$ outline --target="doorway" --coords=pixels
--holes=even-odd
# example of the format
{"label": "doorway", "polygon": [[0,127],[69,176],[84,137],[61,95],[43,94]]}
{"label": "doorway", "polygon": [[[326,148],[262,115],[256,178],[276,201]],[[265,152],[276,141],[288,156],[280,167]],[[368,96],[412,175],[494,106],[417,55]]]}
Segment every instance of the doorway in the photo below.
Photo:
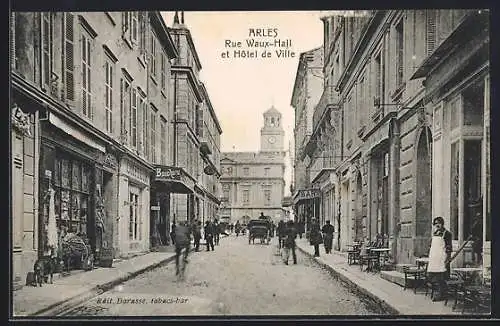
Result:
{"label": "doorway", "polygon": [[421,133],[417,145],[416,179],[416,204],[415,229],[416,235],[414,247],[414,255],[418,257],[428,254],[428,247],[431,240],[432,232],[432,188],[431,179],[432,175],[431,160],[432,153],[431,144],[431,133],[429,128],[424,128]]}

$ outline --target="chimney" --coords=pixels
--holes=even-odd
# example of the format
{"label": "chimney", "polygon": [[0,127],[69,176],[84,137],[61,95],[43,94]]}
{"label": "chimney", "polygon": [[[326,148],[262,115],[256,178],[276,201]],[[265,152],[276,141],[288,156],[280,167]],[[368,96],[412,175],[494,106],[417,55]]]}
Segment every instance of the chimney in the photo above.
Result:
{"label": "chimney", "polygon": [[173,25],[178,25],[179,23],[178,11],[175,11],[174,20]]}

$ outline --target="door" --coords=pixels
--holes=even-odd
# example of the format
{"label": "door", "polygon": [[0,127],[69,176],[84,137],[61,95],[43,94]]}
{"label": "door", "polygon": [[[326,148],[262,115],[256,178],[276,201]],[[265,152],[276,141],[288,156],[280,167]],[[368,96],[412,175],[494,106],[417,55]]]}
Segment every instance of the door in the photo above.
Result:
{"label": "door", "polygon": [[432,231],[432,200],[431,169],[431,139],[430,130],[426,129],[421,133],[417,146],[417,154],[416,187],[416,235],[414,247],[414,253],[417,257],[428,254],[428,250],[431,239]]}

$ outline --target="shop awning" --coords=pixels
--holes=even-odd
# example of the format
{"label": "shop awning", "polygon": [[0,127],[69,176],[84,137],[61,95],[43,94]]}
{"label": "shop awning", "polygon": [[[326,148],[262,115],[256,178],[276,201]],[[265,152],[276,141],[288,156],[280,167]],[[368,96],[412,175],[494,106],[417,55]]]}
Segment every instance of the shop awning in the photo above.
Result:
{"label": "shop awning", "polygon": [[106,154],[106,149],[105,144],[101,144],[96,141],[92,138],[86,135],[82,132],[61,119],[54,114],[52,112],[49,116],[49,120],[51,124],[63,131],[69,135],[86,144]]}
{"label": "shop awning", "polygon": [[155,186],[158,190],[173,193],[188,194],[194,192],[195,182],[182,168],[178,167],[159,165],[154,165],[155,171],[154,178]]}
{"label": "shop awning", "polygon": [[294,205],[295,205],[302,201],[311,199],[318,198],[322,195],[319,189],[300,189],[302,190],[298,190],[293,199],[293,201]]}

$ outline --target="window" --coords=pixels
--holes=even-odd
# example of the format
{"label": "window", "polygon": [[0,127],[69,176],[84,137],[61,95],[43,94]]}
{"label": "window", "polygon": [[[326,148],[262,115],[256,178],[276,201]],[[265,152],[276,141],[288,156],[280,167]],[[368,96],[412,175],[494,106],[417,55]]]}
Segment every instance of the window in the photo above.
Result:
{"label": "window", "polygon": [[450,180],[450,229],[452,236],[454,240],[458,240],[459,210],[459,195],[460,175],[459,171],[460,161],[460,157],[459,153],[460,149],[459,142],[456,142],[451,144],[451,162],[450,173],[451,171]]}
{"label": "window", "polygon": [[163,52],[161,55],[161,72],[160,70],[161,76],[161,88],[164,92],[165,91],[166,85],[166,56]]}
{"label": "window", "polygon": [[121,138],[122,144],[128,144],[129,137],[128,132],[129,126],[128,121],[129,123],[128,117],[130,105],[131,97],[131,88],[130,81],[125,78],[122,78],[120,88],[120,102],[121,124]]}
{"label": "window", "polygon": [[74,14],[70,13],[64,13],[64,19],[63,23],[64,27],[64,60],[63,64],[64,68],[64,83],[65,99],[70,101],[74,101],[75,97],[74,54]]}
{"label": "window", "polygon": [[113,133],[113,89],[114,69],[114,65],[108,57],[105,62],[105,126],[106,130],[109,134]]}
{"label": "window", "polygon": [[131,25],[130,32],[130,38],[134,45],[135,43],[136,45],[138,38],[138,12],[131,12],[130,15],[130,20],[131,18],[130,25]]}
{"label": "window", "polygon": [[147,20],[147,14],[143,12],[141,12],[139,16],[139,27],[140,25],[139,32],[139,46],[141,54],[145,54],[146,50],[147,50],[146,45],[146,38],[147,32],[146,34]]}
{"label": "window", "polygon": [[150,72],[152,76],[156,78],[157,74],[156,59],[156,36],[155,38],[154,34],[151,34],[151,39],[150,45],[151,43],[150,52],[150,59],[151,57],[150,64]]}
{"label": "window", "polygon": [[130,137],[131,145],[135,150],[137,147],[137,112],[138,98],[137,100],[138,95],[136,89],[132,89],[132,97],[130,109]]}
{"label": "window", "polygon": [[437,11],[435,10],[426,10],[426,43],[427,55],[430,55],[434,50],[436,46],[437,31],[436,30],[436,17]]}
{"label": "window", "polygon": [[54,185],[55,195],[54,199],[56,222],[58,226],[64,224],[68,227],[75,233],[87,234],[87,223],[89,211],[89,197],[91,193],[91,167],[85,163],[77,160],[72,157],[61,154],[57,156],[55,162]]}
{"label": "window", "polygon": [[166,121],[162,118],[160,122],[160,127],[161,131],[159,132],[161,133],[160,137],[161,141],[160,146],[160,156],[161,164],[165,165],[166,163]]}
{"label": "window", "polygon": [[245,176],[248,176],[249,174],[249,168],[247,167],[246,166],[243,170]]}
{"label": "window", "polygon": [[364,71],[359,80],[358,91],[359,91],[358,102],[358,109],[357,107],[358,113],[358,124],[361,128],[364,124],[364,115],[366,102],[365,95],[366,97],[365,90],[366,85],[365,80],[365,75]]}
{"label": "window", "polygon": [[384,177],[388,177],[389,175],[389,155],[388,153],[384,153],[384,160],[383,165]]}
{"label": "window", "polygon": [[268,167],[264,168],[264,176],[269,176],[270,169],[271,168]]}
{"label": "window", "polygon": [[122,31],[124,36],[125,36],[127,31],[129,31],[130,21],[130,12],[125,12],[127,11],[123,12],[122,13]]}
{"label": "window", "polygon": [[131,186],[129,192],[129,239],[133,241],[141,241],[141,229],[140,208],[141,206],[139,200],[139,189]]}
{"label": "window", "polygon": [[396,58],[395,62],[396,68],[396,86],[398,87],[403,84],[404,72],[404,37],[403,22],[402,18],[398,24],[397,24],[395,29],[396,33]]}
{"label": "window", "polygon": [[52,59],[53,55],[52,48],[53,37],[52,22],[52,17],[51,13],[47,12],[41,12],[41,22],[42,60],[42,83],[47,89],[51,89]]}
{"label": "window", "polygon": [[91,40],[89,36],[83,33],[81,39],[81,47],[82,78],[82,105],[83,115],[90,119],[93,118],[91,90],[91,86],[92,82],[91,77]]}
{"label": "window", "polygon": [[264,203],[267,207],[268,206],[271,204],[271,190],[266,189],[265,191],[264,189]]}
{"label": "window", "polygon": [[243,199],[243,203],[245,204],[249,204],[250,196],[249,190],[243,190],[243,195],[242,193],[243,197],[242,197]]}
{"label": "window", "polygon": [[156,146],[156,111],[153,106],[152,108],[151,115],[151,145],[151,162],[156,162],[156,150],[155,152]]}
{"label": "window", "polygon": [[381,76],[382,70],[381,53],[379,53],[375,58],[375,75],[374,73],[375,79],[375,96],[380,102],[381,94]]}
{"label": "window", "polygon": [[149,159],[149,154],[150,150],[149,143],[149,131],[150,133],[149,124],[149,109],[146,101],[143,101],[142,111],[143,113],[143,141],[144,155],[146,159]]}

